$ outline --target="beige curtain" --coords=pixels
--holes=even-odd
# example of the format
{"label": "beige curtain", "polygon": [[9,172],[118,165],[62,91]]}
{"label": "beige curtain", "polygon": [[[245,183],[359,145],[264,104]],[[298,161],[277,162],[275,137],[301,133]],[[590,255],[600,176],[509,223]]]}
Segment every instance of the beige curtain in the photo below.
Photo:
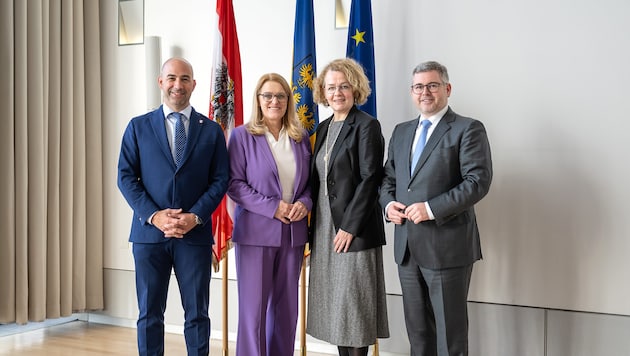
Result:
{"label": "beige curtain", "polygon": [[0,323],[36,321],[70,315],[77,311],[103,309],[103,234],[102,205],[103,201],[99,25],[99,2],[90,0],[1,0],[0,5],[0,68],[4,76],[0,81],[0,107],[3,126],[0,130],[0,164],[3,171],[0,178]]}

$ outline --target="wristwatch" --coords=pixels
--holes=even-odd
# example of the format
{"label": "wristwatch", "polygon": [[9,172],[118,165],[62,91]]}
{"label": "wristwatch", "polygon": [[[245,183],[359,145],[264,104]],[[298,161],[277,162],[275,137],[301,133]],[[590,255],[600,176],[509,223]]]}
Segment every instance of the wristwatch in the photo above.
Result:
{"label": "wristwatch", "polygon": [[202,225],[203,223],[202,219],[198,216],[199,215],[194,214],[195,218],[195,221],[197,225]]}

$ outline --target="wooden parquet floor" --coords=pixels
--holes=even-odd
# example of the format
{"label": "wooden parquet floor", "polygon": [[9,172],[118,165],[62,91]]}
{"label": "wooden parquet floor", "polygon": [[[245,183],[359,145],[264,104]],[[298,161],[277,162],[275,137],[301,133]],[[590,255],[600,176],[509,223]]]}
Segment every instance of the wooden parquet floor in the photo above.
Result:
{"label": "wooden parquet floor", "polygon": [[[123,327],[79,321],[75,321],[32,331],[0,337],[0,355],[23,356],[67,356],[71,355],[84,356],[115,355],[137,355],[136,338],[135,329]],[[165,356],[171,356],[187,355],[183,335],[166,333],[165,338]],[[219,340],[212,340],[210,356],[223,356],[222,345]],[[235,355],[235,347],[233,343],[228,346],[230,356]],[[325,356],[322,354],[306,353],[310,356]],[[299,355],[299,351],[295,351],[295,355]]]}

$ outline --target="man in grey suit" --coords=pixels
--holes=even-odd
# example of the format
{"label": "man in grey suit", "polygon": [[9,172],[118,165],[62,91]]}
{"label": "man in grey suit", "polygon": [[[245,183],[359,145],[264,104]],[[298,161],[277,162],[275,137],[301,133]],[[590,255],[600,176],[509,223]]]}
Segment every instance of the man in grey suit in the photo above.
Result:
{"label": "man in grey suit", "polygon": [[458,115],[448,105],[451,88],[446,67],[436,62],[424,62],[413,70],[411,97],[421,113],[419,117],[396,126],[390,139],[384,179],[381,188],[380,203],[384,207],[387,221],[395,223],[395,255],[402,291],[405,319],[412,356],[451,356],[468,355],[468,331],[467,298],[473,263],[482,257],[474,207],[489,191],[492,175],[491,152],[485,128],[480,121]]}

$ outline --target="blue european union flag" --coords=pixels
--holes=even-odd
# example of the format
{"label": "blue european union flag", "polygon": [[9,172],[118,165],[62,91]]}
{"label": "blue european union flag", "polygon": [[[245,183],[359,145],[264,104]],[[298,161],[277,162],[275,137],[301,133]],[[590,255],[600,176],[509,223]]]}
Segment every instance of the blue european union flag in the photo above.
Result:
{"label": "blue european union flag", "polygon": [[373,32],[371,8],[371,0],[352,0],[349,21],[346,57],[354,59],[362,65],[369,80],[372,92],[365,104],[358,107],[376,118],[376,98],[374,52]]}
{"label": "blue european union flag", "polygon": [[291,83],[293,94],[296,104],[297,116],[312,137],[318,124],[317,106],[313,100],[313,81],[316,75],[315,38],[314,25],[313,0],[296,0],[296,9],[294,33],[293,66]]}

